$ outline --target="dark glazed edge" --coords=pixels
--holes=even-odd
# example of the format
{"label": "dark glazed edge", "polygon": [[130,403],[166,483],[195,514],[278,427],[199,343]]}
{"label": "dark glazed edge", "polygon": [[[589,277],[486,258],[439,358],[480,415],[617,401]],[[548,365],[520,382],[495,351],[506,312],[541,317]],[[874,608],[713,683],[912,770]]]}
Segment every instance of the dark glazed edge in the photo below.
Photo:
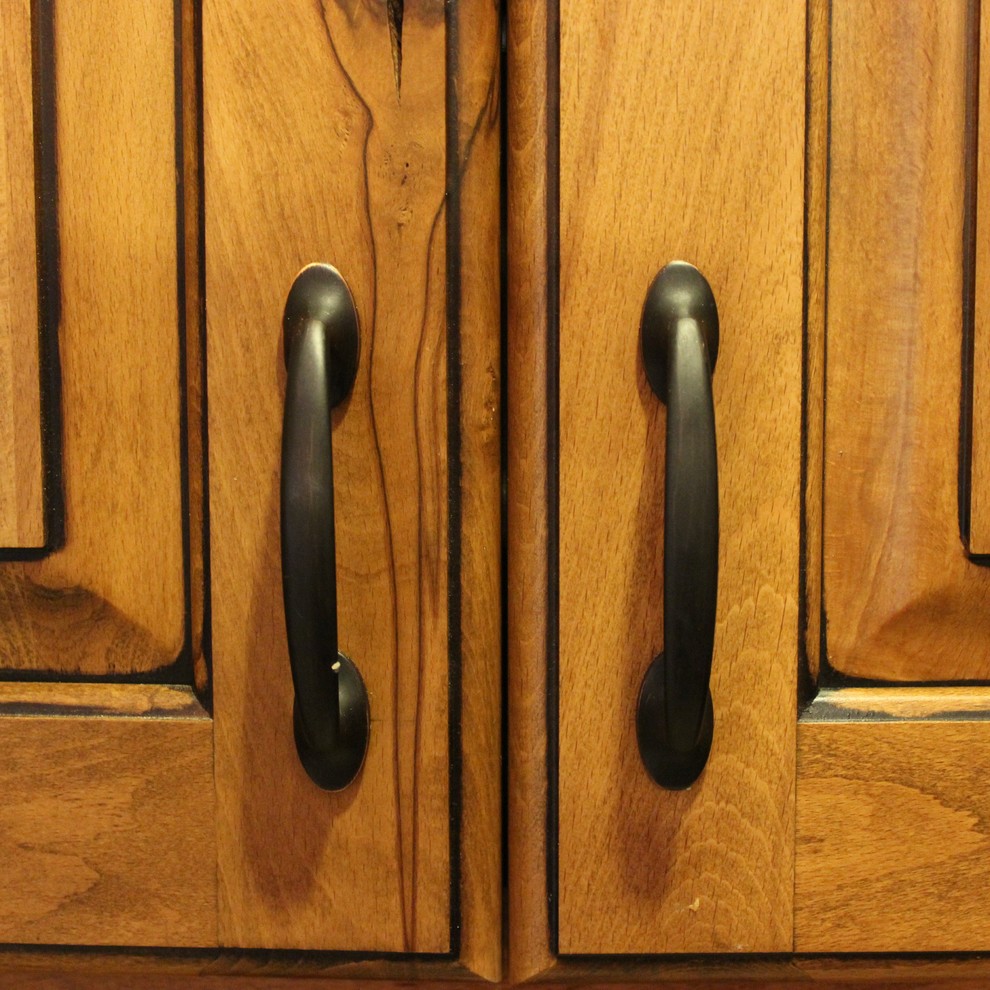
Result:
{"label": "dark glazed edge", "polygon": [[965,177],[963,225],[962,318],[961,365],[961,396],[958,430],[958,524],[962,541],[968,550],[971,518],[972,428],[973,419],[975,283],[975,244],[977,203],[976,196],[978,137],[979,22],[979,0],[968,0],[967,9],[966,103],[963,157]]}
{"label": "dark glazed edge", "polygon": [[[192,582],[190,492],[188,379],[188,331],[186,311],[187,295],[185,234],[186,230],[186,193],[184,153],[185,144],[184,63],[183,0],[173,0],[174,160],[175,164],[176,308],[178,341],[179,405],[179,421],[180,503],[183,574],[183,645],[173,663],[167,667],[167,683],[195,685],[192,651]],[[201,325],[205,340],[205,320]]]}
{"label": "dark glazed edge", "polygon": [[58,333],[60,320],[60,248],[59,244],[56,128],[55,30],[53,0],[37,0],[32,9],[36,199],[37,246],[38,258],[39,365],[40,369],[45,544],[39,556],[61,547],[65,541],[65,506],[63,481],[61,383]]}
{"label": "dark glazed edge", "polygon": [[980,0],[968,0],[967,11],[966,101],[963,157],[965,172],[963,229],[963,268],[960,288],[962,295],[961,374],[958,451],[958,504],[960,537],[972,562],[984,565],[990,564],[990,555],[970,553],[973,416],[974,412],[974,360],[976,297],[975,276],[976,261],[978,156],[979,145],[980,9]]}
{"label": "dark glazed edge", "polygon": [[462,705],[461,646],[461,442],[460,424],[461,360],[460,333],[461,305],[461,168],[458,87],[458,3],[445,3],[445,171],[446,203],[445,226],[447,354],[448,561],[448,697],[450,936],[448,959],[458,959],[461,949],[461,867],[462,773],[461,725]]}
{"label": "dark glazed edge", "polygon": [[547,365],[547,625],[546,629],[547,695],[547,891],[550,952],[558,956],[559,936],[559,869],[558,854],[559,820],[558,786],[559,772],[559,353],[559,280],[560,86],[559,64],[560,32],[559,0],[547,0],[546,51],[547,93],[546,177]]}
{"label": "dark glazed edge", "polygon": [[[204,109],[202,3],[192,3],[192,34],[196,105],[196,167],[199,184],[196,206],[197,241],[196,248],[199,254],[198,281],[196,288],[199,325],[200,399],[200,439],[202,502],[201,506],[202,600],[202,622],[200,646],[206,675],[206,686],[201,692],[194,684],[199,700],[211,715],[213,710],[213,697],[210,513],[209,440],[209,398],[207,368],[206,276],[205,159],[203,116]],[[189,645],[192,646],[191,588],[188,604]],[[191,552],[187,571],[191,577]],[[195,665],[196,657],[190,657],[191,664]]]}

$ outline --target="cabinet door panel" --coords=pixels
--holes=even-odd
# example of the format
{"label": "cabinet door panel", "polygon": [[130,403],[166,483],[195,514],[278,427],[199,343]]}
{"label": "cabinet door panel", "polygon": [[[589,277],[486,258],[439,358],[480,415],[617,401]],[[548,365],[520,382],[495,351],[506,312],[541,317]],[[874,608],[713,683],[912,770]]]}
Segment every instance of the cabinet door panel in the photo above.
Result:
{"label": "cabinet door panel", "polygon": [[[211,521],[221,889],[221,939],[225,944],[405,953],[457,953],[457,894],[461,894],[467,940],[481,938],[479,969],[488,970],[497,933],[497,897],[477,892],[498,884],[497,779],[481,782],[497,768],[497,294],[497,19],[494,4],[405,3],[400,25],[387,19],[385,5],[252,2],[232,4],[216,1],[203,8]],[[353,293],[360,325],[360,363],[352,393],[332,415],[338,644],[360,669],[370,695],[371,735],[364,767],[354,783],[339,793],[319,791],[300,766],[292,736],[292,697],[280,581],[279,498],[281,416],[285,392],[282,317],[287,292],[300,267],[313,261],[336,265]],[[460,887],[459,870],[471,855],[475,866]],[[456,803],[464,773],[464,812]]]}
{"label": "cabinet door panel", "polygon": [[171,2],[131,4],[38,3],[35,28],[53,48],[43,48],[35,83],[45,88],[54,134],[35,135],[57,147],[54,188],[56,224],[43,233],[59,262],[44,290],[57,293],[57,323],[59,366],[50,383],[61,414],[48,428],[61,434],[61,464],[48,482],[64,486],[64,519],[38,560],[0,563],[0,669],[17,676],[149,677],[183,680],[175,661],[188,662],[182,446],[183,406],[180,301],[181,266],[176,133],[176,9]]}
{"label": "cabinet door panel", "polygon": [[962,384],[967,60],[975,49],[969,5],[962,0],[939,4],[871,5],[845,0],[832,5],[825,407],[823,587],[828,663],[835,671],[860,678],[894,681],[948,681],[986,678],[990,672],[990,570],[969,560],[960,535],[958,458]]}

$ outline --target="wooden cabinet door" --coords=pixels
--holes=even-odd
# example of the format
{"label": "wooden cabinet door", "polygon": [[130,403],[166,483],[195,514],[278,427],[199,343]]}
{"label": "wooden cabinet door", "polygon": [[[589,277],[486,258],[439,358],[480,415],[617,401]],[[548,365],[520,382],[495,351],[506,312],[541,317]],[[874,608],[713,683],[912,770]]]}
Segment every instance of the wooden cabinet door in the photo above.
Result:
{"label": "wooden cabinet door", "polygon": [[[867,5],[850,0],[833,0],[813,22],[812,132],[820,136],[809,149],[809,289],[808,650],[814,694],[798,725],[795,947],[804,952],[983,951],[990,942],[990,919],[985,896],[989,806],[981,783],[989,760],[986,677],[990,668],[990,572],[977,556],[984,538],[983,412],[986,380],[969,366],[974,352],[982,355],[985,302],[974,290],[973,260],[982,265],[983,249],[975,250],[977,167],[984,169],[986,101],[981,100],[977,127],[977,69],[988,13],[966,3]],[[968,470],[971,412],[973,468]]]}
{"label": "wooden cabinet door", "polygon": [[[0,452],[13,477],[0,499],[0,726],[3,809],[0,813],[0,940],[19,943],[317,949],[430,961],[437,971],[498,977],[500,963],[499,372],[499,14],[494,2],[375,4],[46,2],[3,6],[3,88],[9,185],[2,227],[10,247],[0,365],[0,394],[18,416],[4,421]],[[285,386],[281,311],[296,272],[311,261],[337,264],[357,303],[362,337],[357,383],[333,424],[340,644],[361,668],[371,699],[371,744],[361,775],[347,791],[327,794],[305,775],[295,751],[279,564],[279,442]],[[209,519],[204,474],[209,448]]]}
{"label": "wooden cabinet door", "polygon": [[[988,575],[980,536],[985,435],[983,190],[985,73],[977,71],[988,18],[973,4],[770,3],[746,6],[667,3],[591,6],[561,1],[509,12],[509,531],[510,770],[510,943],[515,972],[659,972],[661,953],[983,951],[990,933],[984,894],[988,809],[981,781],[987,762]],[[663,791],[648,778],[636,749],[636,698],[644,671],[661,644],[663,409],[649,388],[638,350],[638,325],[647,285],[661,265],[677,257],[693,262],[709,277],[720,313],[721,341],[713,380],[721,507],[720,581],[713,671],[714,745],[705,773],[685,792]]]}
{"label": "wooden cabinet door", "polygon": [[[521,976],[549,967],[555,956],[788,951],[792,944],[793,823],[800,478],[805,11],[801,1],[742,5],[718,3],[582,4],[565,1],[509,10],[509,495],[510,875],[511,955]],[[647,288],[661,267],[677,258],[696,264],[712,284],[722,325],[714,388],[721,512],[720,575],[712,687],[715,715],[714,747],[701,779],[687,791],[664,790],[647,775],[636,747],[636,702],[643,676],[662,643],[664,408],[647,384],[639,347],[639,322]]]}
{"label": "wooden cabinet door", "polygon": [[[324,949],[454,958],[476,973],[497,975],[500,957],[499,692],[498,15],[492,2],[378,4],[208,0],[203,9],[204,156],[212,578],[221,944]],[[360,354],[354,390],[332,417],[338,642],[363,675],[370,698],[371,738],[362,771],[349,787],[335,794],[316,787],[299,763],[292,734],[293,692],[285,634],[279,558],[280,439],[285,388],[282,315],[289,289],[301,267],[316,261],[336,266],[351,290],[360,326]]]}
{"label": "wooden cabinet door", "polygon": [[[177,103],[191,42],[182,8],[170,1],[129,4],[102,1],[3,4],[4,102],[8,236],[6,310],[4,405],[4,475],[18,493],[17,534],[6,528],[0,565],[0,773],[4,798],[0,818],[0,941],[114,945],[213,945],[217,944],[212,723],[208,711],[209,678],[202,643],[200,428],[197,411],[199,331],[194,318],[187,321],[185,286],[199,258],[184,242],[187,206],[195,225],[195,185],[185,173],[183,152],[197,137],[185,132]],[[40,497],[44,461],[44,507],[29,538],[22,538],[21,481]],[[22,439],[34,454],[29,467],[21,460]],[[25,433],[22,413],[36,425]],[[45,429],[44,459],[37,428]]]}

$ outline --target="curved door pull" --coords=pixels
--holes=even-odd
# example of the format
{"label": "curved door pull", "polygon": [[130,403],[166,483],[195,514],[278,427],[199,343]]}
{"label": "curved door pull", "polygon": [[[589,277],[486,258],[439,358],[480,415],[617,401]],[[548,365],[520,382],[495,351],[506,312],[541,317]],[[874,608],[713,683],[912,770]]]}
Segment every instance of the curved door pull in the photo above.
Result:
{"label": "curved door pull", "polygon": [[295,698],[293,717],[296,747],[303,766],[316,785],[328,790],[343,789],[356,777],[364,761],[370,730],[369,701],[361,675],[352,661],[338,650],[331,418],[331,410],[349,394],[355,380],[359,350],[357,314],[349,291],[341,275],[329,265],[311,265],[303,269],[293,284],[286,302],[283,324],[287,378],[283,424],[281,463],[281,562],[287,638]]}
{"label": "curved door pull", "polygon": [[714,718],[709,683],[714,641],[718,570],[719,523],[717,469],[712,377],[719,341],[718,316],[712,289],[698,269],[676,260],[662,269],[649,288],[642,315],[641,342],[646,373],[653,391],[667,404],[663,580],[664,648],[648,668],[640,691],[637,714],[637,736],[642,759],[653,780],[667,788],[682,789],[691,785],[703,771],[712,745]]}

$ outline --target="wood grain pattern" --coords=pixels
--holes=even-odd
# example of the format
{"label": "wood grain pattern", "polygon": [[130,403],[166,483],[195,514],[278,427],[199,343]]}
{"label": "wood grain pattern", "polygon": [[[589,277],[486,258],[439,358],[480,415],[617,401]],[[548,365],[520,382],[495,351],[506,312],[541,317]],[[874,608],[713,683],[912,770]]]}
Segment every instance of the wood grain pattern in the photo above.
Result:
{"label": "wood grain pattern", "polygon": [[990,721],[985,710],[980,720],[962,715],[953,720],[802,722],[798,728],[797,849],[795,883],[795,949],[800,952],[896,952],[985,951],[990,945],[990,921],[985,890],[986,864],[990,849],[990,802],[984,782],[990,769]]}
{"label": "wood grain pattern", "polygon": [[[384,5],[255,1],[234,11],[214,2],[204,6],[208,346],[213,613],[220,820],[221,938],[225,944],[405,952],[442,952],[450,949],[448,546],[446,102],[444,4],[427,0],[404,4],[401,100],[396,90]],[[333,418],[339,643],[359,667],[370,692],[372,729],[367,761],[356,785],[336,796],[317,791],[300,768],[291,735],[291,688],[281,600],[278,527],[279,442],[284,384],[280,319],[287,290],[301,265],[316,260],[335,263],[351,286],[361,323],[361,360],[353,393]],[[498,117],[494,6],[461,4],[458,141],[466,202],[480,213],[463,216],[461,296],[463,607],[463,798],[473,803],[463,819],[465,885],[481,884],[463,895],[466,952],[479,971],[497,973],[498,868],[497,697],[497,330],[494,146]]]}
{"label": "wood grain pattern", "polygon": [[881,691],[868,687],[844,687],[840,689],[824,689],[818,692],[813,703],[801,713],[802,721],[883,720],[895,721],[929,719],[951,720],[966,716],[974,718],[985,717],[990,710],[990,689],[982,687],[947,688],[915,687],[889,687]]}
{"label": "wood grain pattern", "polygon": [[[406,10],[402,103],[395,92],[384,9],[263,1],[231,9],[213,2],[204,6],[208,340],[212,567],[221,887],[221,941],[232,945],[388,951],[446,951],[449,945],[446,563],[446,368],[444,344],[444,28],[442,11],[421,5]],[[361,328],[360,366],[352,395],[335,414],[333,431],[339,642],[361,671],[370,694],[372,729],[361,779],[339,795],[319,792],[300,767],[291,735],[292,694],[281,600],[278,524],[279,444],[284,383],[281,324],[285,295],[297,271],[311,260],[338,266],[355,297]]]}
{"label": "wood grain pattern", "polygon": [[968,10],[965,0],[934,4],[890,5],[838,0],[833,4],[824,514],[824,581],[829,663],[843,674],[894,681],[985,679],[990,675],[990,571],[968,561],[958,533],[957,460],[961,380],[965,106]]}
{"label": "wood grain pattern", "polygon": [[[836,979],[820,982],[798,977],[782,980],[753,980],[748,977],[717,981],[718,990],[855,990],[861,988],[892,990],[937,990],[948,987],[952,990],[983,990],[986,983],[978,979],[947,982],[936,980],[916,980],[910,977],[903,981],[847,980],[840,975]],[[181,990],[192,985],[207,990],[290,990],[314,985],[312,979],[292,977],[200,974],[192,978],[188,975],[145,974],[144,970],[138,969],[144,990]],[[8,973],[17,979],[18,990],[132,990],[134,977],[132,972],[65,973],[56,966],[38,967],[29,970],[21,969],[0,970],[0,980]],[[431,980],[416,983],[425,990],[474,990],[478,983]],[[664,981],[665,990],[695,990],[710,985],[697,979]],[[361,990],[369,985],[368,981],[354,980],[338,981],[317,984],[337,990]],[[647,984],[628,980],[620,982],[596,983],[587,985],[610,990],[633,990]],[[408,990],[409,982],[375,981],[374,986],[383,990]],[[546,990],[563,990],[576,984],[570,982],[554,981],[538,984]],[[507,988],[516,984],[501,983],[492,987]]]}
{"label": "wood grain pattern", "polygon": [[[607,12],[565,1],[560,9],[560,345],[559,948],[561,953],[630,953],[784,951],[791,947],[794,704],[796,671],[801,412],[802,222],[804,203],[804,119],[805,6],[792,1],[753,6],[715,3],[612,4]],[[712,284],[720,312],[721,342],[714,382],[721,502],[720,588],[712,688],[717,722],[713,752],[701,782],[687,792],[664,792],[644,772],[635,737],[636,700],[643,674],[661,647],[664,408],[648,386],[639,353],[639,315],[649,282],[664,264],[679,257],[697,265]]]}
{"label": "wood grain pattern", "polygon": [[0,669],[94,675],[145,673],[171,665],[184,645],[185,626],[177,285],[174,12],[171,0],[133,5],[99,0],[86,4],[60,3],[55,8],[58,175],[61,299],[60,343],[66,524],[66,545],[42,561],[0,566]]}
{"label": "wood grain pattern", "polygon": [[[195,280],[198,182],[176,158],[176,9],[171,2],[125,5],[101,0],[85,4],[38,5],[39,17],[54,14],[58,196],[61,394],[67,542],[44,560],[0,567],[0,668],[46,676],[148,675],[171,666],[186,644],[181,428],[180,287],[176,169],[183,166],[184,210],[192,214],[193,239],[181,247],[191,290],[181,302],[194,313],[200,300]],[[0,838],[4,878],[0,901],[0,941],[100,945],[216,946],[217,942],[216,846],[212,724],[190,687],[19,682],[0,684],[0,784],[4,793]],[[183,71],[188,114],[184,136],[195,149],[196,107],[187,94],[194,64]],[[191,470],[190,526],[203,525],[194,466]],[[193,356],[202,343],[197,321],[188,323],[185,343]],[[202,629],[202,579],[190,584],[200,610],[193,627]],[[190,434],[200,432],[199,409],[192,403]]]}
{"label": "wood grain pattern", "polygon": [[501,284],[500,229],[500,11],[496,0],[462,0],[451,9],[456,29],[457,116],[460,232],[459,327],[460,355],[460,665],[461,687],[460,728],[462,771],[460,855],[461,964],[485,980],[498,980],[502,973],[502,752],[501,545],[500,328]]}
{"label": "wood grain pattern", "polygon": [[815,986],[914,987],[943,987],[978,986],[990,976],[986,957],[976,954],[926,956],[922,955],[845,956],[840,954],[827,955],[816,954],[809,956],[794,956],[794,968],[813,980]]}
{"label": "wood grain pattern", "polygon": [[[279,956],[263,958],[232,952],[209,955],[183,953],[181,957],[132,956],[94,952],[30,952],[6,950],[0,957],[0,986],[8,978],[21,990],[84,990],[130,990],[138,980],[142,988],[165,990],[194,986],[219,990],[259,990],[317,986],[340,990],[361,990],[371,985],[381,990],[406,990],[413,985],[434,990],[471,990],[480,984],[462,977],[437,974],[438,964],[376,963],[380,972],[408,969],[409,976],[394,975],[370,981],[355,974],[365,964],[328,961],[326,957]],[[934,990],[943,986],[958,990],[982,990],[989,970],[986,958],[851,958],[811,956],[772,960],[677,960],[611,964],[611,975],[588,963],[558,965],[552,978],[532,985],[551,990],[580,986],[628,990],[659,983],[668,990],[695,990],[712,985],[724,990],[850,990],[861,988],[896,990]],[[489,985],[507,990],[522,984],[505,981]]]}
{"label": "wood grain pattern", "polygon": [[149,717],[114,711],[120,717],[65,715],[24,716],[9,713],[5,704],[0,712],[0,784],[5,798],[0,812],[0,860],[4,865],[4,881],[0,899],[0,940],[7,942],[97,945],[216,945],[217,939],[212,725],[201,708],[194,717]]}
{"label": "wood grain pattern", "polygon": [[981,5],[979,16],[979,64],[984,68],[979,77],[978,107],[982,107],[977,124],[976,228],[974,269],[973,410],[970,490],[969,551],[978,554],[990,554],[990,110],[990,73],[986,68],[990,63],[990,9]]}
{"label": "wood grain pattern", "polygon": [[0,140],[0,175],[3,187],[0,199],[0,403],[0,547],[37,547],[44,543],[37,280],[31,10],[30,0],[11,0],[0,7],[0,111],[4,128]]}
{"label": "wood grain pattern", "polygon": [[0,987],[8,973],[75,979],[84,987],[102,976],[112,987],[114,978],[131,981],[126,986],[153,984],[156,978],[164,985],[193,986],[239,986],[242,979],[248,985],[296,985],[321,988],[371,987],[376,988],[426,986],[461,988],[486,986],[464,966],[443,957],[391,956],[354,957],[345,954],[296,951],[274,953],[231,949],[187,949],[181,952],[158,949],[129,951],[125,948],[105,950],[95,947],[37,947],[7,946],[0,950]]}
{"label": "wood grain pattern", "polygon": [[506,752],[510,785],[507,795],[508,835],[508,886],[507,977],[512,981],[528,980],[552,966],[547,895],[547,605],[548,601],[547,538],[547,260],[547,4],[514,2],[507,6],[506,137],[507,281],[507,422],[507,582],[508,734]]}

